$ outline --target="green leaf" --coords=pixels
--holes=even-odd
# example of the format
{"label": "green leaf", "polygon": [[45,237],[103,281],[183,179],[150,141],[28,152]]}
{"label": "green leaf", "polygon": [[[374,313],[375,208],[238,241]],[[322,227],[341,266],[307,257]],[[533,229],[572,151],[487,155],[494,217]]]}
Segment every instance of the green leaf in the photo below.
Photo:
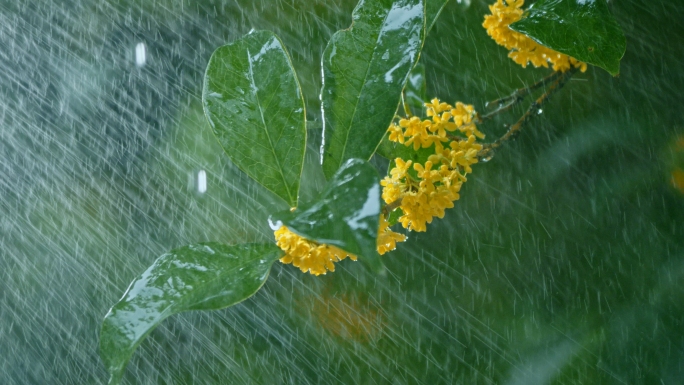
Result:
{"label": "green leaf", "polygon": [[426,0],[426,18],[427,22],[426,27],[427,25],[426,31],[428,32],[431,30],[439,16],[448,2],[450,0]]}
{"label": "green leaf", "polygon": [[205,113],[218,140],[229,157],[239,168],[266,188],[282,198],[292,207],[297,205],[299,185],[304,159],[306,136],[304,102],[298,81],[290,59],[280,39],[269,31],[255,31],[231,44],[220,47],[212,54],[206,72],[202,96]]}
{"label": "green leaf", "polygon": [[552,49],[580,60],[603,68],[613,75],[617,75],[619,71],[619,63],[624,54],[626,45],[624,35],[620,27],[611,14],[605,0],[539,0],[531,6],[523,15],[521,20],[510,25],[511,29],[524,34],[541,44]]}
{"label": "green leaf", "polygon": [[403,101],[405,104],[405,108],[408,107],[412,115],[421,117],[425,116],[425,109],[424,104],[426,101],[427,93],[426,88],[425,67],[423,63],[419,61],[413,69],[410,74],[404,89]]}
{"label": "green leaf", "polygon": [[126,364],[134,351],[144,338],[162,321],[171,315],[187,310],[215,310],[233,305],[253,295],[266,282],[272,263],[283,255],[279,248],[273,244],[244,244],[229,246],[216,243],[205,243],[181,247],[161,256],[141,275],[132,282],[124,295],[109,311],[103,321],[100,337],[100,345],[101,355],[111,375],[110,384],[116,384],[120,381]]}
{"label": "green leaf", "polygon": [[346,160],[353,158],[370,159],[395,114],[404,85],[411,70],[418,60],[424,39],[425,13],[423,0],[361,0],[353,12],[353,22],[351,27],[334,34],[323,54],[323,87],[321,92],[322,108],[324,118],[322,156],[323,169],[326,177],[330,178]]}
{"label": "green leaf", "polygon": [[[419,60],[411,71],[404,88],[403,98],[404,108],[408,107],[412,114],[418,116],[424,116],[424,104],[427,100],[425,68],[424,64]],[[430,31],[449,0],[426,0],[426,36]]]}
{"label": "green leaf", "polygon": [[365,161],[357,159],[349,159],[329,180],[321,194],[311,202],[302,205],[296,210],[292,212],[288,210],[273,215],[269,220],[274,231],[284,225],[296,234],[319,243],[334,245],[365,260],[375,271],[379,271],[382,267],[377,250],[376,242],[381,208],[379,176],[374,167]]}
{"label": "green leaf", "polygon": [[387,220],[389,225],[389,226],[393,226],[398,223],[398,219],[403,215],[404,215],[403,210],[399,207],[397,208],[391,212]]}

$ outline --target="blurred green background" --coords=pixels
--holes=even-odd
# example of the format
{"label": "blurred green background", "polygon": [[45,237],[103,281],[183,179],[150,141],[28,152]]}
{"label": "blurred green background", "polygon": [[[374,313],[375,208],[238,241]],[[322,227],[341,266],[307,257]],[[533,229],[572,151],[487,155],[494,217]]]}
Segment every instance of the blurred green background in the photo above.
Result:
{"label": "blurred green background", "polygon": [[[374,277],[361,262],[342,261],[334,273],[316,278],[277,263],[267,284],[255,297],[224,311],[175,315],[149,336],[130,361],[124,381],[131,384],[325,383],[460,384],[684,384],[684,125],[681,118],[684,54],[678,47],[684,38],[681,1],[610,1],[611,9],[628,38],[619,78],[595,67],[574,77],[515,141],[507,144],[489,163],[476,165],[454,209],[384,258],[388,274]],[[0,234],[0,384],[95,384],[107,381],[97,350],[99,322],[131,281],[165,251],[184,244],[205,241],[237,242],[273,240],[266,218],[284,205],[238,171],[222,154],[203,117],[199,98],[204,68],[213,50],[253,29],[269,29],[281,36],[292,56],[306,97],[310,139],[302,198],[311,197],[324,183],[316,163],[321,127],[318,97],[321,53],[333,32],[349,26],[356,1],[290,0],[181,1],[176,0],[0,1]],[[519,68],[480,26],[489,1],[451,0],[429,36],[421,59],[426,68],[428,96],[473,104],[482,111],[485,103],[545,76],[549,70]],[[525,111],[523,106],[481,128],[491,139],[497,137]],[[198,191],[198,174],[207,174],[207,191]]]}

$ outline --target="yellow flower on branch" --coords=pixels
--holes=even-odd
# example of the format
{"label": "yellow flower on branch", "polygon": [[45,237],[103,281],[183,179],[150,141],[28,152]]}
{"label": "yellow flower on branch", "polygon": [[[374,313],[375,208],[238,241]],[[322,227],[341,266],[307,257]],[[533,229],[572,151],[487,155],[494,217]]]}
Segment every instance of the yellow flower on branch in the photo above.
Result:
{"label": "yellow flower on branch", "polygon": [[[422,121],[416,117],[401,119],[398,125],[392,124],[389,129],[391,133],[390,140],[398,142],[398,138],[411,138],[403,143],[407,146],[413,145],[414,149],[434,147],[434,154],[428,157],[424,164],[405,161],[400,158],[394,160],[395,165],[381,182],[383,189],[382,198],[389,205],[401,208],[403,213],[398,220],[404,228],[419,232],[426,231],[426,226],[436,217],[443,218],[446,209],[454,207],[453,202],[460,198],[459,192],[462,185],[466,180],[466,175],[472,172],[471,165],[478,162],[477,154],[484,147],[475,140],[485,136],[476,128],[477,114],[472,106],[457,102],[455,107],[436,98],[425,104],[427,119]],[[409,175],[410,166],[413,166],[414,174]],[[446,149],[442,142],[448,143]],[[397,131],[403,128],[403,133]]]}
{"label": "yellow flower on branch", "polygon": [[411,159],[405,162],[400,158],[395,158],[395,167],[390,170],[390,176],[383,179],[380,183],[383,187],[382,198],[388,205],[400,199],[403,192],[409,188],[407,178],[408,169],[412,163]]}
{"label": "yellow flower on branch", "polygon": [[474,121],[477,115],[477,114],[472,105],[466,105],[458,101],[455,108],[451,110],[451,114],[453,117],[454,122],[457,126],[460,132],[464,134],[467,137],[474,135],[478,138],[482,139],[486,136],[477,129]]}
{"label": "yellow flower on branch", "polygon": [[432,223],[432,216],[427,194],[421,191],[417,192],[408,193],[402,198],[401,208],[404,214],[399,219],[399,221],[403,227],[413,231],[422,232],[426,231],[426,223]]}
{"label": "yellow flower on branch", "polygon": [[[428,119],[423,120],[414,116],[391,124],[388,130],[390,140],[416,149],[433,147],[434,153],[423,163],[396,158],[388,176],[381,180],[382,198],[392,208],[400,207],[403,213],[398,219],[402,226],[412,231],[423,232],[434,217],[443,218],[446,209],[454,207],[453,202],[460,198],[459,192],[467,174],[472,172],[471,165],[478,162],[477,154],[483,148],[476,140],[485,136],[476,128],[477,114],[472,106],[457,102],[455,107],[436,98],[425,104]],[[284,226],[274,232],[277,245],[287,254],[279,260],[287,264],[292,264],[304,272],[319,275],[335,270],[335,263],[347,258],[357,261],[357,256],[331,245],[321,244],[297,235]],[[396,244],[407,240],[405,235],[391,231],[386,216],[380,215],[376,244],[378,253],[382,255],[396,248]]]}
{"label": "yellow flower on branch", "polygon": [[389,140],[395,142],[397,142],[403,144],[405,140],[404,133],[403,129],[399,126],[393,123],[389,127],[388,131],[390,135],[389,136]]}
{"label": "yellow flower on branch", "polygon": [[389,224],[383,214],[380,217],[380,223],[377,242],[377,250],[380,255],[384,254],[395,249],[397,242],[404,242],[407,238],[402,234],[396,233],[389,229]]}
{"label": "yellow flower on branch", "polygon": [[411,138],[404,143],[407,146],[413,145],[414,150],[417,150],[421,148],[428,148],[436,141],[442,140],[437,135],[431,135],[428,129],[430,125],[429,121],[422,121],[417,117],[414,116],[408,119],[399,119],[399,127],[404,130],[403,136]]}
{"label": "yellow flower on branch", "polygon": [[306,239],[290,231],[285,225],[274,232],[276,244],[287,254],[279,260],[286,265],[290,263],[297,267],[303,272],[308,272],[314,275],[326,274],[329,271],[334,272],[335,268],[334,263],[342,260],[348,257],[353,260],[357,260],[356,256],[348,253],[332,245],[320,244]]}
{"label": "yellow flower on branch", "polygon": [[426,113],[428,117],[432,117],[437,115],[445,111],[453,109],[453,107],[447,103],[443,102],[440,102],[438,98],[434,98],[428,103],[423,103],[426,108]]}
{"label": "yellow flower on branch", "polygon": [[[357,256],[346,252],[339,248],[331,245],[323,244],[318,243],[300,236],[291,231],[286,226],[282,226],[274,232],[276,243],[286,254],[279,260],[285,264],[292,264],[303,272],[308,272],[314,275],[320,275],[335,271],[335,267],[334,263],[338,262],[348,257],[353,261],[357,261]],[[384,216],[380,215],[379,229],[376,243],[378,253],[382,255],[396,248],[396,242],[405,242],[406,238],[404,235],[391,231],[388,223]]]}
{"label": "yellow flower on branch", "polygon": [[483,146],[476,143],[476,139],[474,135],[470,135],[467,140],[455,141],[450,143],[451,150],[448,158],[450,166],[454,168],[458,165],[467,173],[472,173],[471,165],[478,162],[477,155],[480,150],[482,150]]}
{"label": "yellow flower on branch", "polygon": [[525,68],[529,62],[535,67],[548,67],[550,63],[554,71],[564,72],[573,67],[577,67],[584,73],[587,68],[587,64],[576,59],[541,45],[525,35],[510,29],[509,25],[521,19],[523,12],[522,7],[525,0],[497,0],[497,2],[489,6],[491,14],[485,16],[483,26],[496,43],[510,50],[508,57]]}

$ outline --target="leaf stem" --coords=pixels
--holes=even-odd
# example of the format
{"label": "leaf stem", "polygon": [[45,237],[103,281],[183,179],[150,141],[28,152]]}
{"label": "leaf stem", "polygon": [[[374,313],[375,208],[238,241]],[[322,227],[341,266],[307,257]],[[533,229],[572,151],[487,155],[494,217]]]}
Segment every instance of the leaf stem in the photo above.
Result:
{"label": "leaf stem", "polygon": [[407,103],[405,93],[405,88],[401,93],[401,103],[403,107],[404,111],[405,114],[407,118],[411,118],[413,116],[411,112],[410,108]]}
{"label": "leaf stem", "polygon": [[478,152],[478,158],[482,161],[488,161],[493,157],[496,150],[505,142],[517,136],[524,125],[530,120],[532,116],[536,115],[538,110],[541,109],[551,96],[561,89],[573,75],[577,72],[578,68],[573,68],[563,73],[553,73],[557,76],[549,76],[529,88],[536,86],[540,87],[542,86],[537,84],[545,84],[548,79],[555,79],[553,83],[548,90],[532,103],[526,112],[516,123],[509,127],[508,131],[500,138],[491,144],[486,144],[482,150]]}

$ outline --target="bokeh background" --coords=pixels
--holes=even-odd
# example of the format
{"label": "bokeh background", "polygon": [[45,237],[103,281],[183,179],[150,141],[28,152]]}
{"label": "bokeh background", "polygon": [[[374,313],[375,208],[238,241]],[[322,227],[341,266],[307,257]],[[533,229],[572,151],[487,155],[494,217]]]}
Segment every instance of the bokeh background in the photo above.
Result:
{"label": "bokeh background", "polygon": [[[315,278],[277,263],[268,282],[256,296],[230,309],[204,313],[187,313],[170,317],[142,344],[127,367],[126,384],[334,384],[339,383],[450,384],[684,384],[684,100],[683,3],[669,0],[609,2],[628,40],[619,78],[595,67],[573,78],[513,143],[508,143],[489,163],[476,165],[455,208],[385,258],[387,273],[375,277],[360,263],[342,261],[334,273]],[[302,198],[311,197],[324,183],[315,161],[321,127],[318,97],[321,53],[333,32],[349,26],[356,0],[72,0],[0,1],[0,384],[105,384],[107,376],[97,351],[100,320],[133,279],[165,251],[184,244],[205,241],[237,242],[273,240],[266,218],[284,205],[238,171],[220,151],[201,112],[200,95],[204,69],[213,50],[255,28],[276,31],[290,51],[306,97],[310,139]],[[480,27],[488,1],[451,0],[427,39],[423,56],[429,96],[475,104],[482,111],[485,103],[545,76],[549,70],[517,67]],[[525,110],[523,106],[480,128],[494,139]],[[380,170],[387,161],[375,160]]]}

